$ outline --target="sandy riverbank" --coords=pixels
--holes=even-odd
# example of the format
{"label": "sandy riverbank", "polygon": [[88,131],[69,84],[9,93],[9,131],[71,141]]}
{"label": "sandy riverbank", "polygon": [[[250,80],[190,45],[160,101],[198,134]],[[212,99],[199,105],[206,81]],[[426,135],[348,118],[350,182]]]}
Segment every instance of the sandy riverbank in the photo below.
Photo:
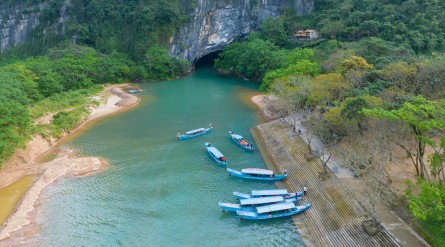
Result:
{"label": "sandy riverbank", "polygon": [[[98,119],[127,109],[138,104],[140,100],[136,96],[125,93],[121,88],[128,86],[127,84],[108,86],[94,99],[100,101],[100,105],[90,109],[90,116],[75,129],[60,139],[47,139],[37,134],[27,145],[25,149],[16,151],[13,156],[0,170],[0,189],[27,175],[34,175],[39,178],[28,191],[22,199],[15,211],[4,224],[0,227],[0,242],[25,225],[30,224],[29,214],[34,208],[34,204],[43,189],[61,177],[70,176],[78,176],[88,174],[102,170],[106,167],[107,162],[97,157],[79,157],[74,150],[62,150],[56,158],[52,161],[36,165],[38,158],[50,151],[59,143],[72,134],[79,130],[88,123],[90,123]],[[51,121],[52,116],[45,120],[43,121]],[[46,118],[55,114],[47,114]]]}

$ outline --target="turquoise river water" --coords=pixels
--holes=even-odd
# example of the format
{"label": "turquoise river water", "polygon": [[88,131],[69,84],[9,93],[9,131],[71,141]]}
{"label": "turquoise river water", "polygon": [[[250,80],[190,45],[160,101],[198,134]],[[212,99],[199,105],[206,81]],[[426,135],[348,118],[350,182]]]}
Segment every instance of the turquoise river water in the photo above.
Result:
{"label": "turquoise river water", "polygon": [[[227,132],[232,130],[253,141],[249,128],[261,122],[259,113],[250,105],[246,104],[246,98],[257,90],[257,86],[252,83],[219,75],[211,67],[198,69],[188,77],[171,81],[140,84],[144,92],[138,96],[143,100],[138,107],[118,115],[102,120],[66,145],[73,147],[88,155],[102,156],[109,160],[111,167],[100,174],[72,179],[66,179],[51,187],[42,195],[42,201],[39,232],[31,242],[37,246],[205,246],[304,246],[291,218],[277,219],[258,222],[242,221],[233,213],[224,213],[218,208],[217,202],[236,202],[232,191],[248,192],[253,189],[275,188],[283,185],[266,182],[247,181],[229,177],[224,168],[217,165],[207,154],[204,144],[208,140],[228,158],[228,167],[236,168],[251,167],[266,167],[258,149],[251,153],[242,149],[232,142]],[[214,127],[212,133],[184,141],[176,141],[176,133],[207,126],[210,122]]]}

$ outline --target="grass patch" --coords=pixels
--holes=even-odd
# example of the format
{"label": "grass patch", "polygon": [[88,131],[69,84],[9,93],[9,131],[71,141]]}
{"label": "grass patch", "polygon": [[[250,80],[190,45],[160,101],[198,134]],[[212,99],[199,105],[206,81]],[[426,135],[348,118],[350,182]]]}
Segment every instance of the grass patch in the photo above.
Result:
{"label": "grass patch", "polygon": [[69,108],[78,107],[83,105],[92,103],[94,104],[98,104],[98,102],[92,102],[89,97],[98,93],[103,89],[103,85],[96,85],[89,88],[66,92],[54,95],[38,102],[29,108],[30,114],[33,119],[36,119],[42,116],[46,113],[51,112],[56,112],[68,109]]}

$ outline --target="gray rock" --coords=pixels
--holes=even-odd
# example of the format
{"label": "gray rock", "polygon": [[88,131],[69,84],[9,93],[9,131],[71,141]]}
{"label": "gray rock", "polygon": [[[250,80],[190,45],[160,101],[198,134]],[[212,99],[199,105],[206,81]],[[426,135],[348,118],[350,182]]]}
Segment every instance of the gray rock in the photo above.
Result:
{"label": "gray rock", "polygon": [[276,17],[281,15],[283,9],[288,8],[294,9],[298,15],[305,15],[311,13],[314,7],[313,0],[238,0],[226,1],[204,0],[197,0],[195,12],[190,21],[182,25],[171,40],[169,48],[170,54],[175,58],[188,60],[192,66],[199,58],[213,52],[222,50],[224,46],[234,41],[245,38],[250,32],[258,30],[263,19],[270,17]]}

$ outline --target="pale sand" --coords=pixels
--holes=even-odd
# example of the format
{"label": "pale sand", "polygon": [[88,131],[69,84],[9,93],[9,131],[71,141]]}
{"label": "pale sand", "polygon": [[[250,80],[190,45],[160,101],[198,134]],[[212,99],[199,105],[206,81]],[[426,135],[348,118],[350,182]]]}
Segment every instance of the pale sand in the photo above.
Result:
{"label": "pale sand", "polygon": [[251,100],[254,103],[261,109],[264,109],[266,107],[266,103],[264,101],[265,95],[261,94],[262,95],[257,95],[252,97]]}
{"label": "pale sand", "polygon": [[[38,198],[41,191],[46,187],[61,177],[69,175],[81,175],[100,170],[106,162],[102,161],[96,157],[88,157],[80,158],[75,156],[73,150],[65,150],[54,160],[41,165],[36,165],[36,160],[41,156],[48,152],[58,143],[64,139],[62,138],[58,140],[52,139],[48,140],[37,134],[26,146],[26,148],[15,152],[13,156],[0,170],[0,188],[7,186],[26,175],[40,175],[39,179],[28,191],[15,211],[0,229],[0,240],[9,237],[10,233],[18,230],[25,225],[31,223],[27,215],[32,211],[35,202]],[[120,89],[129,85],[127,84],[108,86],[103,90],[97,98],[102,103],[97,107],[91,108],[90,116],[75,129],[69,133],[65,133],[65,137],[77,131],[87,124],[93,121],[136,105],[140,101],[138,97],[124,92]],[[52,120],[54,113],[50,113],[43,116],[44,120],[36,122],[47,122]]]}

